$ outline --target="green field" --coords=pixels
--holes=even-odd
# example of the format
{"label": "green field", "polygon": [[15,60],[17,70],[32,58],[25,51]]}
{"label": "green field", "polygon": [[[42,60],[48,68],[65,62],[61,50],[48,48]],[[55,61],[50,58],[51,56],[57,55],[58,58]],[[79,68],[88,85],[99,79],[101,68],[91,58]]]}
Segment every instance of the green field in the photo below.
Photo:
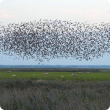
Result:
{"label": "green field", "polygon": [[[110,72],[90,72],[88,75],[87,72],[80,73],[78,72],[20,72],[12,71],[11,73],[7,73],[7,71],[0,71],[1,77],[0,75],[0,79],[15,79],[19,78],[26,79],[43,80],[57,80],[55,79],[64,80],[68,80],[83,81],[110,81]],[[77,76],[71,77],[71,74],[74,74],[72,73],[77,74]],[[48,75],[44,76],[43,73],[48,73]],[[12,76],[12,75],[16,75],[17,76]],[[65,77],[61,77],[61,75],[63,76]]]}
{"label": "green field", "polygon": [[[105,110],[109,108],[110,102],[110,71],[108,70],[77,70],[66,70],[68,69],[63,70],[59,69],[60,70],[51,70],[47,69],[41,70],[37,69],[0,69],[0,106],[5,110],[56,110]],[[71,73],[72,75],[73,73],[78,75],[77,76],[71,77]],[[49,74],[44,77],[43,73],[47,73]],[[7,73],[8,70],[12,71],[11,73]],[[87,74],[87,72],[88,71],[91,73]],[[68,71],[70,72],[64,72],[66,71],[64,70]],[[78,73],[81,71],[83,73]],[[12,75],[16,75],[17,76],[12,76]],[[61,77],[61,75],[63,76],[65,77]],[[96,71],[98,72],[93,72]]]}

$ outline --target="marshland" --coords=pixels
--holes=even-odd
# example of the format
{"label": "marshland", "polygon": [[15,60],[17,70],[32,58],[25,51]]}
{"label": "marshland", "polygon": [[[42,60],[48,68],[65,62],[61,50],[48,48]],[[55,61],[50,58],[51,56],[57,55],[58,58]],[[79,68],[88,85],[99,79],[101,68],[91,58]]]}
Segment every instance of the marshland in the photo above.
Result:
{"label": "marshland", "polygon": [[[98,69],[91,69],[87,70],[83,69],[71,69],[66,72],[61,69],[54,70],[46,69],[41,71],[40,69],[0,69],[0,103],[1,107],[5,110],[105,110],[109,108],[110,102],[110,73],[108,68],[108,70]],[[75,74],[78,76],[71,76],[71,74]],[[48,75],[44,75],[43,73],[48,73]],[[7,72],[7,71],[11,71],[12,72]],[[12,76],[12,75],[16,75],[17,76]],[[63,76],[65,77],[60,77]]]}

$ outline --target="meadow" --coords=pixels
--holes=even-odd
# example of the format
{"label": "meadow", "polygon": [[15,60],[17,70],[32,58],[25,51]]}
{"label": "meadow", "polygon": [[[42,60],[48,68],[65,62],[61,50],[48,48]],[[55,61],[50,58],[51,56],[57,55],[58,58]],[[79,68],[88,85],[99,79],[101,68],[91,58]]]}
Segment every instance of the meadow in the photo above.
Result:
{"label": "meadow", "polygon": [[[40,80],[57,80],[55,79],[60,80],[67,80],[82,81],[94,81],[92,82],[97,81],[110,81],[110,72],[90,72],[88,75],[87,72],[81,72],[83,73],[77,72],[46,72],[48,71],[44,72],[20,72],[12,71],[11,73],[7,73],[7,71],[0,71],[0,79],[19,79],[19,78],[23,79],[27,79]],[[71,73],[72,75],[73,73],[77,75],[78,76],[71,77]],[[48,75],[43,75],[43,73],[48,73]],[[12,75],[16,75],[17,76],[12,76]],[[64,77],[61,77],[62,76]]]}
{"label": "meadow", "polygon": [[[36,71],[27,71],[11,70],[12,72],[7,74],[7,70],[0,70],[0,106],[5,110],[106,110],[109,108],[110,104],[110,72],[107,70],[108,71],[91,72],[87,75],[87,71],[85,71],[81,73],[80,71],[74,72],[52,72],[44,71],[40,72]],[[71,77],[71,73],[72,75],[73,73],[78,75],[77,76]],[[49,74],[44,77],[43,73],[47,73]],[[16,75],[17,76],[12,76],[12,75]],[[63,77],[60,76],[65,76]]]}

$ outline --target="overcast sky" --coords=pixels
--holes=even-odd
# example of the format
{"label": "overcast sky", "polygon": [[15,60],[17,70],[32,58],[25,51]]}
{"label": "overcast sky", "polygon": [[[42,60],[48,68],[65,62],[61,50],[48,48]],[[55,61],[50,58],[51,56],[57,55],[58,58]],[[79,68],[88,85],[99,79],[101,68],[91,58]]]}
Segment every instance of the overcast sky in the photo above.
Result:
{"label": "overcast sky", "polygon": [[[34,20],[38,21],[41,19],[56,20],[54,19],[62,20],[62,21],[66,20],[74,22],[80,22],[95,23],[99,23],[103,22],[107,23],[110,22],[110,0],[3,0],[0,5],[0,22],[2,22],[2,25],[6,25],[9,23],[18,23],[23,22],[34,21]],[[95,58],[95,59],[91,61],[87,61],[83,60],[81,61],[74,59],[70,60],[70,58],[68,59],[59,59],[61,60],[54,59],[53,61],[53,59],[48,62],[45,60],[42,64],[47,65],[45,64],[52,65],[110,65],[110,63],[108,59],[110,59],[110,55],[105,55],[105,56],[98,59]],[[37,61],[33,60],[22,60],[22,58],[14,60],[13,61],[13,57],[6,56],[1,54],[0,61],[0,65],[37,65],[38,63]]]}

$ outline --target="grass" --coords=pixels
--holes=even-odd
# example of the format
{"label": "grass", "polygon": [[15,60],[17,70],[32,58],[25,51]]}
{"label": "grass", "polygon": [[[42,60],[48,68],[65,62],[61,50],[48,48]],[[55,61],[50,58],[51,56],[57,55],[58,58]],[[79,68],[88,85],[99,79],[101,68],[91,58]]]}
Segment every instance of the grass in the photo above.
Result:
{"label": "grass", "polygon": [[[81,73],[77,72],[74,72],[74,73],[78,75],[75,77],[71,77],[71,75],[73,72],[48,72],[48,76],[47,74],[44,78],[43,72],[13,72],[13,71],[10,73],[5,72],[7,71],[0,71],[1,74],[0,79],[15,79],[19,78],[28,79],[43,80],[53,80],[57,79],[62,80],[69,80],[84,81],[109,81],[110,79],[110,72],[96,72],[98,73],[92,72],[88,74],[85,72]],[[15,77],[11,75],[16,75],[16,77]],[[64,77],[61,77],[62,74]]]}
{"label": "grass", "polygon": [[[77,72],[45,72],[49,74],[45,78],[43,75],[44,72],[17,72],[13,71],[10,73],[5,72],[7,71],[0,71],[1,76],[0,77],[0,106],[5,110],[105,110],[109,108],[110,104],[110,72],[100,72],[94,73],[96,72],[90,72],[88,75],[86,71],[82,73]],[[71,76],[72,73],[74,73],[78,75],[75,77],[71,77]],[[16,77],[11,76],[16,74]],[[62,74],[65,77],[61,77]]]}
{"label": "grass", "polygon": [[95,83],[88,82],[78,83],[74,83],[74,81],[70,80],[69,83],[66,81],[49,81],[45,80],[40,82],[38,81],[29,80],[23,79],[25,80],[20,79],[14,80],[4,79],[6,80],[0,80],[0,106],[5,110],[105,110],[109,108],[110,102],[110,81],[102,82],[93,82]]}

